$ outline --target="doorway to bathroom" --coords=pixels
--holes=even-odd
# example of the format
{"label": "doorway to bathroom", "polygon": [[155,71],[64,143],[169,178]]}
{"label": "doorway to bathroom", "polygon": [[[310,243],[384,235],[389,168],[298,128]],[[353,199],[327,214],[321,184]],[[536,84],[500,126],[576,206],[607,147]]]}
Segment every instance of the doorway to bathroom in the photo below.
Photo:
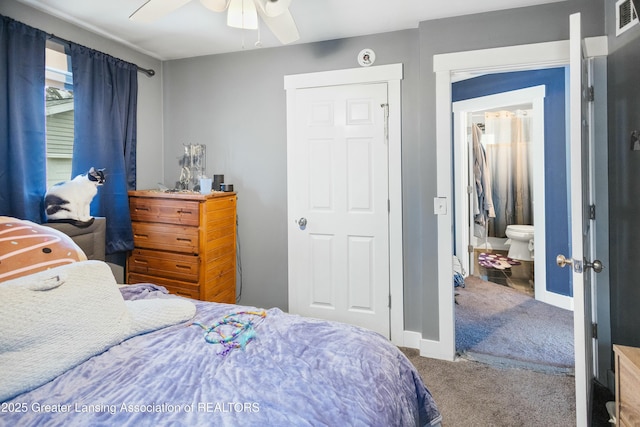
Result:
{"label": "doorway to bathroom", "polygon": [[[470,275],[513,288],[544,301],[548,300],[545,287],[546,267],[544,262],[534,263],[534,257],[545,259],[544,194],[544,108],[545,86],[540,86],[505,92],[453,103],[454,121],[454,150],[456,186],[456,253],[461,259],[462,265]],[[514,233],[518,226],[527,232]]]}
{"label": "doorway to bathroom", "polygon": [[[453,102],[454,233],[455,253],[468,273],[465,289],[458,288],[455,293],[455,351],[463,358],[493,364],[522,367],[547,372],[571,374],[574,368],[573,325],[569,297],[547,291],[547,200],[553,200],[554,191],[546,191],[547,162],[556,172],[566,167],[545,159],[546,142],[565,143],[565,132],[552,126],[547,133],[545,105],[547,86],[543,84],[500,92],[499,85],[494,93]],[[452,94],[456,93],[457,82],[452,84]]]}
{"label": "doorway to bathroom", "polygon": [[[567,187],[556,183],[566,182],[565,67],[554,68],[462,77],[452,84],[454,185],[455,237],[455,253],[466,271],[501,284],[508,284],[533,296],[538,300],[565,309],[572,309],[570,281],[567,272],[553,267],[556,255],[566,248],[569,226],[567,216]],[[519,135],[515,144],[496,139],[497,132]],[[483,190],[478,185],[484,179],[491,194],[480,197]],[[526,232],[517,229],[514,225],[528,225]],[[484,204],[488,200],[494,199],[490,210]],[[507,257],[510,248],[515,256]],[[515,176],[517,168],[521,170],[519,177]],[[520,188],[520,193],[513,192],[513,188]],[[475,163],[479,156],[483,161]],[[477,137],[474,145],[474,130]]]}

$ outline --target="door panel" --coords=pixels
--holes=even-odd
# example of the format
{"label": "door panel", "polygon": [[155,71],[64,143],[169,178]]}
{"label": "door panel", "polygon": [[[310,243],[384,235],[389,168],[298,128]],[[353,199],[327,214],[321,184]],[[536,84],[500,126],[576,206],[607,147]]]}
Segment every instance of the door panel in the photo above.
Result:
{"label": "door panel", "polygon": [[388,200],[388,146],[385,136],[386,118],[383,106],[387,101],[387,83],[380,83],[301,89],[296,92],[295,143],[290,146],[288,160],[291,173],[289,201],[292,205],[289,226],[289,280],[295,283],[295,290],[290,301],[290,311],[298,314],[355,324],[375,330],[388,337],[390,333],[389,306],[389,223]]}
{"label": "door panel", "polygon": [[572,269],[572,281],[574,301],[574,336],[577,425],[590,425],[591,388],[593,375],[592,329],[591,280],[592,269],[586,267],[591,258],[590,250],[591,244],[591,221],[588,212],[590,204],[590,172],[588,126],[585,83],[589,80],[584,76],[587,72],[581,32],[581,17],[579,13],[570,16],[570,148],[569,176],[570,182],[571,253],[570,262]]}

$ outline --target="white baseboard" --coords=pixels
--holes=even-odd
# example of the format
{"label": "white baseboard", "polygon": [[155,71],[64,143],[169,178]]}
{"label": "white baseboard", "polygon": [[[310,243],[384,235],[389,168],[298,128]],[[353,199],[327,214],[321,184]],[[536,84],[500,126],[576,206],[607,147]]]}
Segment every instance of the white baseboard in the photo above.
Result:
{"label": "white baseboard", "polygon": [[454,360],[455,355],[451,355],[449,350],[444,348],[443,343],[433,340],[423,339],[421,333],[412,331],[405,331],[403,333],[403,342],[402,346],[409,348],[420,350],[420,356],[450,361]]}
{"label": "white baseboard", "polygon": [[454,360],[456,354],[452,354],[448,346],[444,347],[442,342],[433,340],[421,339],[420,344],[420,356],[443,360],[452,361]]}

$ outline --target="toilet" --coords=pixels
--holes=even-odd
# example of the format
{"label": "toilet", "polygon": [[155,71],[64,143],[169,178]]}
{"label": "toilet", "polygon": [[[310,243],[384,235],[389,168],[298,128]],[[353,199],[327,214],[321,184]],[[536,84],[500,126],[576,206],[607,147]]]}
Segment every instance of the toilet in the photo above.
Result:
{"label": "toilet", "polygon": [[534,237],[534,225],[508,225],[505,232],[508,239],[506,243],[509,246],[508,257],[511,258],[524,261],[533,261]]}

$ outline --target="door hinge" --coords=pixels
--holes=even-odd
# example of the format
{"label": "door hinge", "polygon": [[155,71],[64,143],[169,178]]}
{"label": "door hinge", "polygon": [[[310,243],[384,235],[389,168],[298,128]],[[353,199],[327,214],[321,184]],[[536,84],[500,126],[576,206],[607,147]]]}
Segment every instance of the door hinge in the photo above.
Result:
{"label": "door hinge", "polygon": [[592,337],[593,339],[597,339],[598,337],[598,330],[597,323],[592,323]]}
{"label": "door hinge", "polygon": [[384,133],[385,143],[387,143],[388,145],[389,139],[389,104],[387,103],[382,103],[384,104],[380,104],[380,107],[384,109]]}
{"label": "door hinge", "polygon": [[590,102],[594,102],[595,98],[595,93],[594,86],[589,86],[587,89],[587,100]]}
{"label": "door hinge", "polygon": [[389,294],[388,304],[388,308],[391,309],[391,302],[392,302],[391,298],[391,294]]}
{"label": "door hinge", "polygon": [[589,219],[591,220],[595,220],[596,218],[596,206],[594,205],[590,205],[589,208]]}
{"label": "door hinge", "polygon": [[390,205],[391,207],[390,203],[390,199],[388,199],[388,213],[390,213]]}
{"label": "door hinge", "polygon": [[474,246],[472,245],[468,245],[467,250],[468,253],[473,253],[474,251]]}
{"label": "door hinge", "polygon": [[467,193],[469,194],[473,194],[474,188],[473,190],[473,186],[469,185],[467,187]]}

